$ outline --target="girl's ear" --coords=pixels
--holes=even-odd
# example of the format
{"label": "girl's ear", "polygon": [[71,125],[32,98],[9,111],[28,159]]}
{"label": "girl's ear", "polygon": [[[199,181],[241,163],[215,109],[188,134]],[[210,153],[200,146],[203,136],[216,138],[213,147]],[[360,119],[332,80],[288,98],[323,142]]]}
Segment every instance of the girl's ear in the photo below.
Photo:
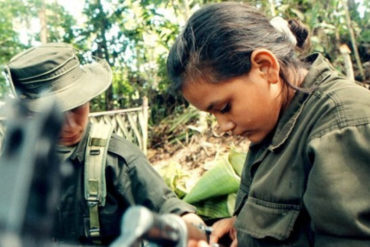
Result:
{"label": "girl's ear", "polygon": [[251,61],[252,69],[258,69],[263,75],[267,80],[270,83],[275,83],[279,82],[279,76],[280,66],[278,60],[274,54],[269,50],[265,49],[257,49],[252,52],[251,57]]}

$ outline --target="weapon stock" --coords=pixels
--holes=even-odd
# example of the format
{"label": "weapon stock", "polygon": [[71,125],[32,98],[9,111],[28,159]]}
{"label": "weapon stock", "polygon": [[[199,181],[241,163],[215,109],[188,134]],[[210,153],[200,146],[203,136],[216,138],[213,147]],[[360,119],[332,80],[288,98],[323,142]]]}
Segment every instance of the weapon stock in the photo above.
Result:
{"label": "weapon stock", "polygon": [[51,246],[43,244],[50,236],[53,225],[54,211],[58,200],[60,167],[58,158],[55,151],[56,143],[62,123],[62,115],[53,101],[42,112],[35,114],[32,118],[28,117],[29,112],[26,105],[21,101],[14,101],[12,105],[8,106],[9,111],[7,115],[6,129],[2,155],[0,158],[0,246]]}

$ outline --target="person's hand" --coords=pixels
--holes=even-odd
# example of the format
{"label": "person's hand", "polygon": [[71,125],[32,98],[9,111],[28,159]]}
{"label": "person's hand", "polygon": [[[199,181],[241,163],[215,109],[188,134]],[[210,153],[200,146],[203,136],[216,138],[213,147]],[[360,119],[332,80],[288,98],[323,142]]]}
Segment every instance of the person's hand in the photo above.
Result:
{"label": "person's hand", "polygon": [[[210,245],[205,242],[206,241],[201,241],[189,240],[187,247],[209,247],[217,246],[219,245],[215,244]],[[237,247],[237,243],[236,239],[231,243],[230,247]]]}
{"label": "person's hand", "polygon": [[209,247],[209,246],[205,241],[201,241],[189,240],[188,243],[187,247]]}
{"label": "person's hand", "polygon": [[224,235],[229,234],[230,239],[232,240],[231,247],[236,247],[237,245],[236,231],[234,227],[235,219],[236,221],[236,216],[233,216],[235,217],[222,219],[216,222],[212,225],[213,230],[210,236],[210,244],[217,243],[219,242],[220,238],[222,238]]}
{"label": "person's hand", "polygon": [[[213,243],[215,246],[222,237],[228,234],[228,235],[232,241],[230,247],[237,247],[237,244],[236,231],[234,227],[234,222],[235,224],[236,217],[231,217],[233,218],[226,218],[218,221],[213,224],[212,227],[213,230],[210,236],[210,243],[208,244],[207,242],[197,239],[193,239],[191,238],[189,239],[187,247],[212,247]],[[194,214],[187,214],[187,217],[186,215],[182,216],[185,222],[190,223],[200,224],[199,220],[204,224],[203,220],[200,219],[200,217]],[[186,216],[185,218],[183,217]]]}
{"label": "person's hand", "polygon": [[205,230],[202,230],[202,226],[205,229],[206,226],[203,220],[197,215],[193,213],[188,213],[184,215],[183,214],[182,218],[186,225],[187,229],[188,240],[192,240],[196,241],[207,240],[207,236]]}
{"label": "person's hand", "polygon": [[205,225],[204,221],[197,215],[193,213],[187,213],[181,216],[181,218],[187,223],[189,223],[195,225],[195,226],[200,225]]}

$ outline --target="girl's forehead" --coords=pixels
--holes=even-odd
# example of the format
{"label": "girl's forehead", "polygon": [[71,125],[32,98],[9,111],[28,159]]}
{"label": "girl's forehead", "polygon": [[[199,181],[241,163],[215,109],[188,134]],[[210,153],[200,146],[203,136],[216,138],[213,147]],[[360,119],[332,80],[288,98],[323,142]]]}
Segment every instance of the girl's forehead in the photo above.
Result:
{"label": "girl's forehead", "polygon": [[199,77],[196,79],[188,80],[183,84],[182,91],[184,92],[197,94],[200,93],[208,95],[207,91],[208,92],[214,92],[218,90],[220,86],[221,87],[222,87],[222,83],[215,83],[210,81],[205,78],[201,78]]}
{"label": "girl's forehead", "polygon": [[185,84],[182,90],[183,95],[186,100],[197,108],[203,111],[209,111],[209,109],[222,103],[232,96],[235,92],[235,87],[230,83],[221,82],[219,83],[214,83],[202,81],[198,82],[192,82]]}
{"label": "girl's forehead", "polygon": [[215,90],[212,86],[211,84],[203,82],[190,82],[183,85],[182,91],[184,98],[189,102],[196,107],[201,110],[206,110],[208,103],[208,102],[212,100],[212,95],[214,95]]}

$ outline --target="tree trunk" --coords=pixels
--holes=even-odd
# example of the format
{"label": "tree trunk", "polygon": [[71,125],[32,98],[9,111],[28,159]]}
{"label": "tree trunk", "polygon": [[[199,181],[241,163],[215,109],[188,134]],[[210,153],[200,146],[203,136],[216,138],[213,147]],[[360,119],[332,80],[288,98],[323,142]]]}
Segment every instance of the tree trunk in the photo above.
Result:
{"label": "tree trunk", "polygon": [[354,75],[352,63],[350,56],[351,51],[350,50],[346,44],[344,44],[340,46],[340,51],[344,59],[345,69],[346,74],[347,78],[353,81],[354,81]]}
{"label": "tree trunk", "polygon": [[40,22],[40,40],[42,44],[48,43],[47,42],[47,38],[48,34],[47,29],[47,19],[46,14],[45,3],[43,0],[41,3],[41,7],[38,13],[39,18]]}
{"label": "tree trunk", "polygon": [[[112,67],[112,65],[110,61],[110,58],[108,50],[108,46],[106,36],[106,32],[105,23],[103,22],[101,26],[100,32],[101,40],[102,38],[101,47],[104,53],[104,57],[110,66]],[[113,108],[113,88],[111,84],[110,86],[105,92],[105,100],[106,110],[112,110]],[[97,1],[97,2],[99,10],[101,14],[105,15],[104,10],[102,4],[100,0]]]}
{"label": "tree trunk", "polygon": [[348,1],[346,0],[342,0],[342,2],[344,9],[345,13],[346,23],[349,33],[351,41],[352,46],[354,53],[355,58],[362,80],[364,80],[366,79],[358,51],[355,36],[352,28],[350,16],[348,8]]}

